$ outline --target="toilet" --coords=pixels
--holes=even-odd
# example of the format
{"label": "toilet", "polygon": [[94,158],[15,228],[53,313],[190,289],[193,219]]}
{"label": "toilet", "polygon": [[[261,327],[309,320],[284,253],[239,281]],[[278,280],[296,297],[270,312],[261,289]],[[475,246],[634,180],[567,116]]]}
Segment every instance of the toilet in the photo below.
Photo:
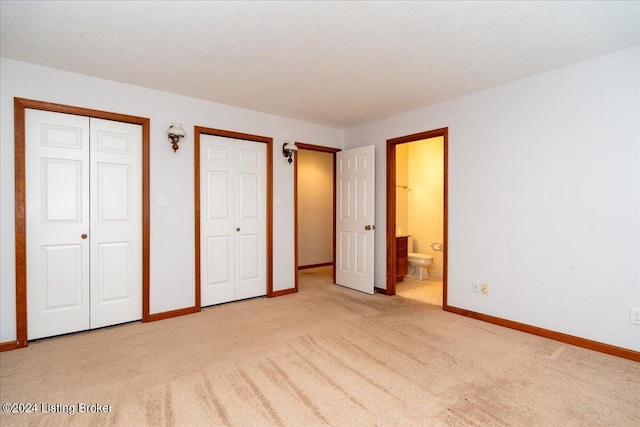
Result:
{"label": "toilet", "polygon": [[413,252],[414,248],[412,239],[410,236],[407,243],[408,247],[408,273],[406,277],[417,280],[426,280],[429,276],[427,267],[431,265],[433,261],[433,256],[431,255]]}

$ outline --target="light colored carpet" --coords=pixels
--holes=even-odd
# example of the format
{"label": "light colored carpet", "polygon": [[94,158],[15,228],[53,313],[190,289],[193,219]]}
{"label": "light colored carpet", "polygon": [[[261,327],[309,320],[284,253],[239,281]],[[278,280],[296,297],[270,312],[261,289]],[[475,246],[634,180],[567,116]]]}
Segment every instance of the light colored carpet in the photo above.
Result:
{"label": "light colored carpet", "polygon": [[[72,406],[75,413],[0,414],[0,425],[111,425],[130,426],[155,425],[312,426],[316,425],[494,426],[640,426],[640,364],[444,312],[440,308],[397,297],[363,294],[331,284],[326,268],[301,272],[300,293],[271,299],[261,298],[208,308],[197,314],[147,324],[135,323],[32,342],[28,348],[0,354],[0,401]],[[110,413],[78,413],[78,403],[111,405]]]}

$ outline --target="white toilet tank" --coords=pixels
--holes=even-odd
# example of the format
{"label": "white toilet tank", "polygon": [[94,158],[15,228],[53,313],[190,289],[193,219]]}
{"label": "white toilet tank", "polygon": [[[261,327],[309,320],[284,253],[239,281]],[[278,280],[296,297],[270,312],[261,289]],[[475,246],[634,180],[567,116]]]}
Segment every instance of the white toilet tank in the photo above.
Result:
{"label": "white toilet tank", "polygon": [[414,252],[414,243],[412,237],[409,236],[408,239],[407,246],[408,258],[419,259],[427,261],[429,261],[433,260],[433,256],[428,254],[418,253]]}

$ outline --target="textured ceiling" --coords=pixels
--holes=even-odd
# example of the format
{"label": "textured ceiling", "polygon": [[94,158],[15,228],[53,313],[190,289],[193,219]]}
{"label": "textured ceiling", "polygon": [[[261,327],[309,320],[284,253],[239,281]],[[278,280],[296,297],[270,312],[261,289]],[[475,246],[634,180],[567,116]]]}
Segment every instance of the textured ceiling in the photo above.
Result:
{"label": "textured ceiling", "polygon": [[640,43],[640,3],[636,1],[496,2],[232,2],[18,1],[0,2],[1,55],[13,59],[336,127],[346,128],[452,98],[610,52]]}

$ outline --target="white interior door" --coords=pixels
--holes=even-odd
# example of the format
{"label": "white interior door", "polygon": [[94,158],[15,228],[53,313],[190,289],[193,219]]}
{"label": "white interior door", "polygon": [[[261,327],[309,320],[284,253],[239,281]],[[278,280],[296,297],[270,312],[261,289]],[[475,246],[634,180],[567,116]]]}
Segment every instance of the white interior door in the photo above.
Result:
{"label": "white interior door", "polygon": [[141,161],[142,139],[140,126],[85,117],[26,109],[27,298],[28,338],[35,339],[141,319],[142,267],[141,237],[142,233]]}
{"label": "white interior door", "polygon": [[256,142],[239,140],[203,134],[201,141],[201,304],[205,306],[258,296],[266,295],[266,145]]}
{"label": "white interior door", "polygon": [[252,141],[235,140],[236,168],[236,269],[235,300],[265,295],[266,291],[266,192],[267,188],[266,177],[266,144]]}
{"label": "white interior door", "polygon": [[354,149],[341,151],[337,153],[336,183],[337,187],[336,226],[336,283],[340,285],[371,294],[374,294],[374,238],[375,234],[374,219],[375,171],[375,147],[371,145]]}
{"label": "white interior door", "polygon": [[89,329],[89,241],[86,237],[89,233],[89,120],[85,117],[27,109],[25,113],[26,123],[26,158],[27,268],[27,318],[29,339],[34,339]]}
{"label": "white interior door", "polygon": [[91,276],[91,328],[95,328],[142,319],[142,247],[141,243],[142,227],[142,175],[141,171],[142,141],[142,128],[138,125],[91,118],[90,123],[90,197],[91,225],[90,230]]}

